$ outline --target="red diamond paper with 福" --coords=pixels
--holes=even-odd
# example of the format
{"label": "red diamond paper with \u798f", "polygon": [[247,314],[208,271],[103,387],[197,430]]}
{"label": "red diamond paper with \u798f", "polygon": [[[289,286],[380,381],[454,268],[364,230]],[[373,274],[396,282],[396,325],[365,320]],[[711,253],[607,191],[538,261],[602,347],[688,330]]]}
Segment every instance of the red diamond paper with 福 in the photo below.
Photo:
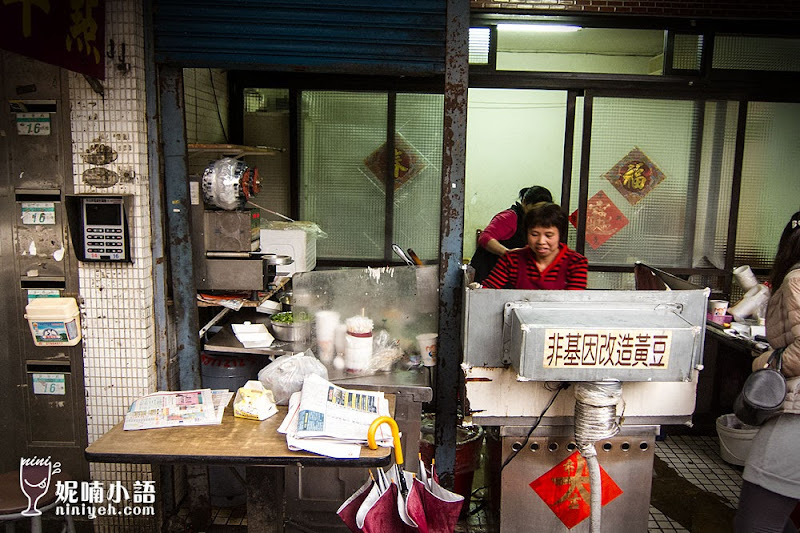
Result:
{"label": "red diamond paper with \u798f", "polygon": [[[584,458],[577,451],[537,479],[530,483],[530,487],[536,492],[567,528],[572,528],[591,515],[590,500],[590,483],[588,466]],[[611,478],[601,466],[601,504],[604,506],[624,492]]]}
{"label": "red diamond paper with \u798f", "polygon": [[604,176],[626,199],[631,205],[635,205],[651,192],[666,177],[659,167],[638,147],[634,147],[629,153],[607,172]]}
{"label": "red diamond paper with \u798f", "polygon": [[[627,225],[629,221],[625,216],[603,191],[599,191],[587,201],[586,241],[595,250]],[[577,228],[577,209],[569,217],[570,222]]]}

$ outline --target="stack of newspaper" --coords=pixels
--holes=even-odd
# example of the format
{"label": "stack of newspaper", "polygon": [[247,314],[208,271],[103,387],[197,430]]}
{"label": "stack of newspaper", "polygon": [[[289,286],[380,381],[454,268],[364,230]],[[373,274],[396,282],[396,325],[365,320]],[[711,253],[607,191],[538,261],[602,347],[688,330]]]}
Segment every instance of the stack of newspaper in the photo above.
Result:
{"label": "stack of newspaper", "polygon": [[166,391],[153,393],[139,398],[133,402],[125,416],[123,430],[135,430],[179,426],[220,424],[226,407],[234,394],[227,390],[198,389],[185,391]]}
{"label": "stack of newspaper", "polygon": [[[335,458],[358,458],[363,445],[367,444],[367,432],[371,423],[379,416],[389,416],[389,404],[383,392],[345,389],[337,386],[317,375],[312,374],[306,378],[301,391],[295,393],[290,397],[287,415],[277,431],[286,434],[287,444],[290,450],[303,450]],[[375,435],[376,441],[380,446],[391,446],[392,440],[390,428],[385,424],[379,427]]]}

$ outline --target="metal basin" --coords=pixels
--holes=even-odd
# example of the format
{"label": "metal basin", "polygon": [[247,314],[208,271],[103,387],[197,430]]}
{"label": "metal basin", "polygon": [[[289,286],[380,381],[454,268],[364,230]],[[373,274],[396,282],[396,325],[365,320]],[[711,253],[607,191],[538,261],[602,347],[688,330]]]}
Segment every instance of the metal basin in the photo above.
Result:
{"label": "metal basin", "polygon": [[271,320],[270,323],[273,334],[275,338],[281,341],[292,342],[299,342],[306,341],[310,338],[311,330],[311,323],[310,316],[304,319],[300,318],[295,315],[295,322],[287,322]]}

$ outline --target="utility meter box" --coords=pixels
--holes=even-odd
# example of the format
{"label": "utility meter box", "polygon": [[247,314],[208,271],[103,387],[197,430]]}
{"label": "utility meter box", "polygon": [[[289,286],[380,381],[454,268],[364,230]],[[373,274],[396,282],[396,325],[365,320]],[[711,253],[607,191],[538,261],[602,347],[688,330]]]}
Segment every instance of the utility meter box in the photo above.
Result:
{"label": "utility meter box", "polygon": [[704,332],[702,328],[687,321],[680,313],[680,307],[672,304],[628,301],[596,302],[576,301],[570,302],[513,302],[506,304],[509,344],[508,357],[521,378],[540,381],[687,381],[691,379],[695,358],[702,343]]}

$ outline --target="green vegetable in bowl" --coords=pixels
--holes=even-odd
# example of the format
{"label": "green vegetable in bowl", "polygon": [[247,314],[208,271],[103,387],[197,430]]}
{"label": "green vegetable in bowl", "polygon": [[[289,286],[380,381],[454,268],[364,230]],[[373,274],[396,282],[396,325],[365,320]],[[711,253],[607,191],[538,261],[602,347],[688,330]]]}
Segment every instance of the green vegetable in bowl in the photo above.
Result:
{"label": "green vegetable in bowl", "polygon": [[310,320],[310,315],[305,312],[283,312],[272,315],[271,320],[277,323],[291,324],[297,322],[306,322]]}

